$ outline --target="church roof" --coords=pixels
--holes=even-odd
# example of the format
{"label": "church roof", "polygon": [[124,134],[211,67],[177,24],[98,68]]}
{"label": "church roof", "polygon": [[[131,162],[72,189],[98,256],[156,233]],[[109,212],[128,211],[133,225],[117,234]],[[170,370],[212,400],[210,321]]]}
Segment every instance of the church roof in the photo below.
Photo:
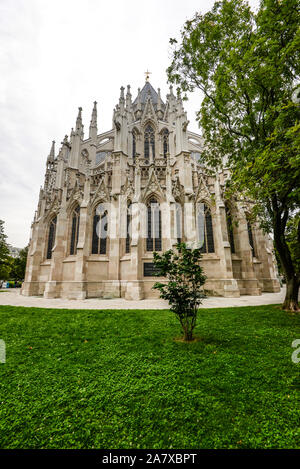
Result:
{"label": "church roof", "polygon": [[[143,106],[146,102],[149,95],[151,96],[152,101],[154,105],[157,105],[158,99],[158,94],[149,81],[146,81],[146,82],[140,93],[141,93],[141,102]],[[137,96],[135,100],[133,103],[134,105],[137,104],[138,98]],[[162,101],[161,99],[162,104],[164,104]]]}

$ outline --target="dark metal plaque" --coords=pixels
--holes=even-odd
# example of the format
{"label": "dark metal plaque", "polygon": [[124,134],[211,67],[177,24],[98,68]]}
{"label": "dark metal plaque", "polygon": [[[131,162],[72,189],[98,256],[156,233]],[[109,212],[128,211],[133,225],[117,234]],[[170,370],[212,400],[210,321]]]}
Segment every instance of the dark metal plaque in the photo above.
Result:
{"label": "dark metal plaque", "polygon": [[154,263],[153,263],[148,262],[143,264],[144,266],[144,277],[151,277],[155,276],[155,273],[156,271]]}

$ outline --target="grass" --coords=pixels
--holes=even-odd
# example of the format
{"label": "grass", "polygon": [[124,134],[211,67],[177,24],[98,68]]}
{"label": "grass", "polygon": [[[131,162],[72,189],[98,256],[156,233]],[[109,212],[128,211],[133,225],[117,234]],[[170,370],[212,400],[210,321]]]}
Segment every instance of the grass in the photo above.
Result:
{"label": "grass", "polygon": [[6,343],[7,362],[0,365],[0,448],[152,448],[156,449],[191,448],[299,448],[299,365],[291,361],[291,342],[300,336],[300,321],[298,316],[292,316],[273,306],[266,306],[200,310],[196,334],[201,340],[189,344],[173,341],[181,334],[176,319],[169,311],[104,311],[43,309],[5,306],[0,306],[0,336]]}

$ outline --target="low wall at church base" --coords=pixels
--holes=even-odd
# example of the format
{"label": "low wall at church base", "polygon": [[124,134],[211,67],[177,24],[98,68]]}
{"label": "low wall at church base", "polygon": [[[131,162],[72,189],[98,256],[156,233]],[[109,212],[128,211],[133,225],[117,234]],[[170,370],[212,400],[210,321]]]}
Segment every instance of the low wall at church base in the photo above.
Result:
{"label": "low wall at church base", "polygon": [[[90,298],[101,298],[105,299],[122,298],[129,300],[155,299],[159,297],[159,291],[152,288],[155,282],[162,279],[157,278],[144,280],[109,280],[84,282],[72,281],[64,281],[60,282],[56,281],[44,281],[24,282],[20,293],[25,296],[43,296],[47,298],[81,299]],[[267,292],[280,292],[280,286],[277,279],[237,279],[207,279],[204,288],[207,296],[238,297],[241,295],[261,295],[262,291]]]}
{"label": "low wall at church base", "polygon": [[42,296],[44,292],[46,282],[38,281],[33,281],[31,282],[23,282],[21,289],[21,294],[25,296]]}
{"label": "low wall at church base", "polygon": [[263,278],[259,280],[263,283],[263,291],[266,292],[276,292],[276,293],[280,292],[280,284],[278,280],[279,279],[275,279]]}

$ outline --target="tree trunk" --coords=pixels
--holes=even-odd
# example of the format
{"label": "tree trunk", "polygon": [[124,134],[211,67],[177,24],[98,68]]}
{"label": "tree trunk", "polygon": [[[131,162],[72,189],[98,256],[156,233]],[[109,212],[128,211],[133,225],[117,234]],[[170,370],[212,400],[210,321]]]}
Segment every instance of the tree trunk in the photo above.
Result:
{"label": "tree trunk", "polygon": [[298,300],[299,286],[299,279],[296,274],[288,244],[286,243],[285,231],[289,213],[287,209],[282,213],[278,208],[273,206],[274,210],[273,218],[274,240],[274,244],[278,254],[285,275],[286,283],[286,296],[282,307],[284,310],[293,311],[300,311]]}
{"label": "tree trunk", "polygon": [[299,292],[299,282],[297,278],[293,277],[289,279],[286,279],[286,294],[285,299],[283,304],[283,308],[284,310],[293,311],[300,311],[298,300]]}
{"label": "tree trunk", "polygon": [[193,339],[193,335],[192,331],[185,331],[184,338],[185,341],[192,341]]}

